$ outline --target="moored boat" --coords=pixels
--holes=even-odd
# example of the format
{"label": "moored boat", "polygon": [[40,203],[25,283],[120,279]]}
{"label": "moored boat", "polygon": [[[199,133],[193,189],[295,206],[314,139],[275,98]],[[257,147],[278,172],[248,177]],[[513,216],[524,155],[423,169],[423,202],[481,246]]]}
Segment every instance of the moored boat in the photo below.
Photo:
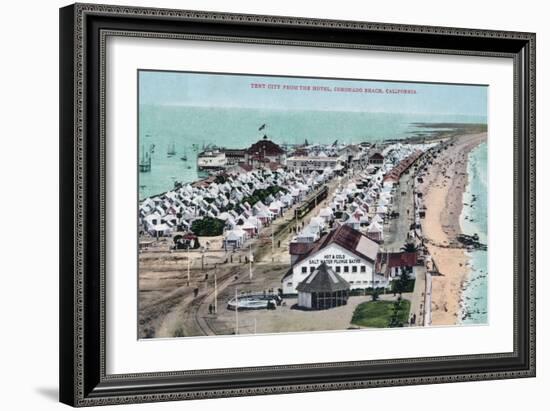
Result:
{"label": "moored boat", "polygon": [[197,159],[197,165],[199,170],[219,170],[225,168],[228,164],[226,154],[218,149],[208,149],[198,154]]}

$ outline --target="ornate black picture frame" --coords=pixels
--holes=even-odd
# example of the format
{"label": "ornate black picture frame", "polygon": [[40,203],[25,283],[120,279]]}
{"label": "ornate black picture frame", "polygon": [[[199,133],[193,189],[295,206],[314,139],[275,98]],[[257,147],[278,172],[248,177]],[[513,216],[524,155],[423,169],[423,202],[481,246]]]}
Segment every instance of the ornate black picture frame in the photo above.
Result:
{"label": "ornate black picture frame", "polygon": [[[60,401],[75,406],[84,406],[313,391],[529,377],[535,376],[535,34],[531,33],[297,18],[83,4],[76,4],[60,9],[60,210],[61,214],[60,275]],[[510,58],[514,62],[514,221],[508,222],[514,226],[514,352],[461,356],[364,361],[224,369],[201,371],[180,371],[109,376],[105,371],[105,120],[105,39],[109,36],[130,36],[160,38],[186,38],[232,42],[307,46]]]}

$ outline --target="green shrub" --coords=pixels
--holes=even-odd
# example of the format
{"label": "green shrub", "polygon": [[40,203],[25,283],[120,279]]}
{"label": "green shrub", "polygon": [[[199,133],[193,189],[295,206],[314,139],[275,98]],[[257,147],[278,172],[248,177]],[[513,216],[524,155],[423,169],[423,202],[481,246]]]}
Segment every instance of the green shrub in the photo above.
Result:
{"label": "green shrub", "polygon": [[221,220],[214,218],[209,217],[205,217],[205,218],[193,221],[191,229],[195,235],[200,236],[218,236],[222,234],[225,223]]}
{"label": "green shrub", "polygon": [[183,331],[182,327],[180,327],[174,331],[173,336],[174,337],[183,337],[185,336]]}

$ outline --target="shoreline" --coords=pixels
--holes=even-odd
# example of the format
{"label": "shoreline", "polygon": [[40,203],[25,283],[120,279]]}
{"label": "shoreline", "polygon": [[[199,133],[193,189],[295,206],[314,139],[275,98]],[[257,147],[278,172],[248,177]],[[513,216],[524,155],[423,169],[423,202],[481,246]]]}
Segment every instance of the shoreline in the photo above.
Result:
{"label": "shoreline", "polygon": [[480,144],[487,140],[487,133],[467,134],[453,139],[454,145],[441,152],[433,163],[426,174],[423,183],[418,186],[418,191],[422,192],[427,208],[425,217],[422,223],[423,232],[426,239],[426,245],[441,275],[432,277],[432,325],[454,325],[460,322],[461,303],[464,284],[470,272],[469,258],[464,248],[457,244],[456,236],[462,233],[461,222],[461,217],[463,209],[463,197],[468,185],[468,157],[470,152]]}
{"label": "shoreline", "polygon": [[[461,295],[460,308],[459,324],[468,324],[472,323],[476,324],[487,323],[487,307],[488,303],[486,291],[487,287],[487,251],[481,250],[469,250],[466,253],[470,270],[464,283]],[[468,183],[463,195],[463,200],[464,206],[461,214],[460,221],[461,228],[464,234],[472,235],[475,233],[479,235],[481,243],[487,243],[487,227],[480,226],[479,215],[476,216],[479,207],[485,208],[488,204],[482,202],[484,194],[476,186],[481,180],[474,180],[474,174],[481,172],[476,169],[478,165],[479,148],[487,142],[483,142],[472,149],[468,155]],[[481,290],[485,290],[485,293],[481,292]]]}

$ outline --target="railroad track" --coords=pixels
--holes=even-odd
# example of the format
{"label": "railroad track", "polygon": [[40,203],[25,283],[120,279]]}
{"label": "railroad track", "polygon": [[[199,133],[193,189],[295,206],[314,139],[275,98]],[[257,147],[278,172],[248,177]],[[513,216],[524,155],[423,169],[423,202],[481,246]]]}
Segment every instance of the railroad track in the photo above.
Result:
{"label": "railroad track", "polygon": [[[213,291],[204,294],[194,299],[191,305],[192,307],[192,313],[193,321],[196,327],[205,335],[216,335],[215,331],[210,325],[201,315],[201,307],[205,304],[207,299],[212,298],[214,293]],[[238,266],[232,268],[228,273],[222,276],[217,279],[218,283],[218,293],[223,290],[232,282],[232,278],[237,274],[239,270]]]}

